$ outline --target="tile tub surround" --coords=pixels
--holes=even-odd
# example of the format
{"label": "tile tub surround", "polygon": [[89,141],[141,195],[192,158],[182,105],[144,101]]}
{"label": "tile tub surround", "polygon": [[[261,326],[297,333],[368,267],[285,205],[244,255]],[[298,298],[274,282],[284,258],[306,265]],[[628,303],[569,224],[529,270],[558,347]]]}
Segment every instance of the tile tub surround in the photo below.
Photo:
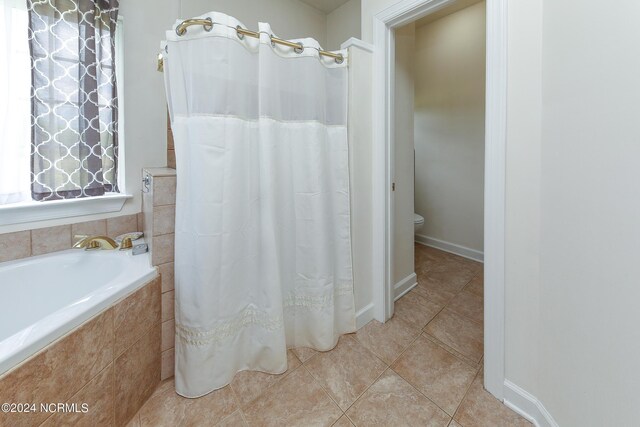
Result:
{"label": "tile tub surround", "polygon": [[175,332],[174,309],[174,263],[176,180],[176,170],[169,168],[148,168],[143,170],[143,177],[149,175],[149,191],[143,194],[143,218],[145,236],[150,246],[152,264],[157,267],[160,273],[162,284],[162,337],[161,346],[162,380],[174,376],[174,354]]}
{"label": "tile tub surround", "polygon": [[[135,426],[150,426],[201,425],[205,419],[212,425],[245,426],[315,425],[320,426],[446,426],[465,427],[526,426],[531,424],[497,400],[482,388],[482,361],[477,361],[477,341],[481,335],[478,299],[467,294],[482,297],[482,265],[423,246],[416,246],[416,268],[421,285],[404,296],[397,303],[407,300],[401,312],[385,324],[372,321],[356,333],[343,336],[336,348],[328,352],[318,352],[304,347],[288,351],[288,369],[284,374],[276,375],[247,371],[236,374],[231,384],[198,399],[185,399],[175,393],[173,379],[165,380],[132,421]],[[442,291],[438,302],[428,298],[434,288]]]}
{"label": "tile tub surround", "polygon": [[125,425],[138,411],[160,382],[160,279],[157,277],[92,318],[65,336],[52,343],[36,354],[0,377],[0,402],[11,402],[48,403],[87,403],[88,413],[48,413],[39,411],[31,413],[0,413],[0,424],[14,427],[42,425],[50,426],[67,425],[83,425],[102,426]]}
{"label": "tile tub surround", "polygon": [[0,234],[0,262],[10,261],[72,248],[73,235],[106,235],[113,238],[124,233],[134,231],[142,231],[143,227],[139,215],[133,214],[105,219],[22,231]]}

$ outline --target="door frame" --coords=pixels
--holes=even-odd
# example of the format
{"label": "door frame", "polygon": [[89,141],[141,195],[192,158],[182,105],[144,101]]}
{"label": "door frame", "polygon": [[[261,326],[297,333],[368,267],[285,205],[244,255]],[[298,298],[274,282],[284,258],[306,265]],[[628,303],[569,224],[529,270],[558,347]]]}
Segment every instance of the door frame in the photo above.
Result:
{"label": "door frame", "polygon": [[[486,86],[484,216],[484,281],[485,285],[484,308],[484,384],[486,389],[500,400],[504,400],[504,325],[505,305],[504,300],[505,266],[506,130],[507,98],[507,0],[486,0]],[[391,187],[393,180],[394,140],[395,42],[395,29],[452,4],[455,0],[402,0],[373,16],[374,59],[373,64],[373,221],[373,281],[375,318],[383,323],[393,315],[394,296],[393,291],[393,193]]]}

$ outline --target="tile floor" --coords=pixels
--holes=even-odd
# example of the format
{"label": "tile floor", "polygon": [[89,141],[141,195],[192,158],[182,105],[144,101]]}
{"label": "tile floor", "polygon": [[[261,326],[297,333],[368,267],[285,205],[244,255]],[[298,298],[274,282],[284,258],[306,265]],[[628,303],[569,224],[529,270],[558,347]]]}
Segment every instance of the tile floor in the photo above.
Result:
{"label": "tile floor", "polygon": [[172,379],[163,382],[131,422],[130,426],[341,426],[414,426],[471,427],[522,426],[531,424],[493,398],[482,386],[483,328],[483,273],[481,264],[421,245],[416,245],[416,270],[419,285],[396,302],[394,318],[384,324],[372,321],[356,333],[342,337],[334,350],[322,353],[309,349],[289,350],[289,370],[280,376],[248,371],[237,374],[231,385],[199,399],[184,399],[175,394]]}

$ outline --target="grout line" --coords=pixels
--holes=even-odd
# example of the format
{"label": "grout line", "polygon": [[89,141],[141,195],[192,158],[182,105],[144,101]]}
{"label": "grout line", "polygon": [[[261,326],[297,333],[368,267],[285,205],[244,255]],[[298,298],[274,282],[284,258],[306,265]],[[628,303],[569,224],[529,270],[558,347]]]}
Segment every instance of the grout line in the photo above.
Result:
{"label": "grout line", "polygon": [[478,376],[483,370],[479,369],[464,394],[463,397],[457,406],[453,416],[452,418],[453,420],[456,414],[457,414],[459,410],[466,398],[469,393],[470,390]]}
{"label": "grout line", "polygon": [[340,406],[336,400],[332,396],[330,391],[325,388],[320,380],[315,376],[313,374],[307,367],[304,363],[301,367],[305,369],[306,372],[310,375],[313,380],[324,392],[329,398],[337,407],[342,413],[344,415],[345,413]]}

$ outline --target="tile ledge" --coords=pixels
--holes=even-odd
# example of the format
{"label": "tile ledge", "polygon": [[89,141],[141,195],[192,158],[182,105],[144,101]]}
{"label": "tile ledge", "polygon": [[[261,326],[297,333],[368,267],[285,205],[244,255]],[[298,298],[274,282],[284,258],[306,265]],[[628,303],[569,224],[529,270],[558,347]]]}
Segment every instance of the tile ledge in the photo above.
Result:
{"label": "tile ledge", "polygon": [[143,170],[153,177],[170,176],[176,176],[176,169],[171,168],[167,167],[152,167],[150,168],[143,168]]}

